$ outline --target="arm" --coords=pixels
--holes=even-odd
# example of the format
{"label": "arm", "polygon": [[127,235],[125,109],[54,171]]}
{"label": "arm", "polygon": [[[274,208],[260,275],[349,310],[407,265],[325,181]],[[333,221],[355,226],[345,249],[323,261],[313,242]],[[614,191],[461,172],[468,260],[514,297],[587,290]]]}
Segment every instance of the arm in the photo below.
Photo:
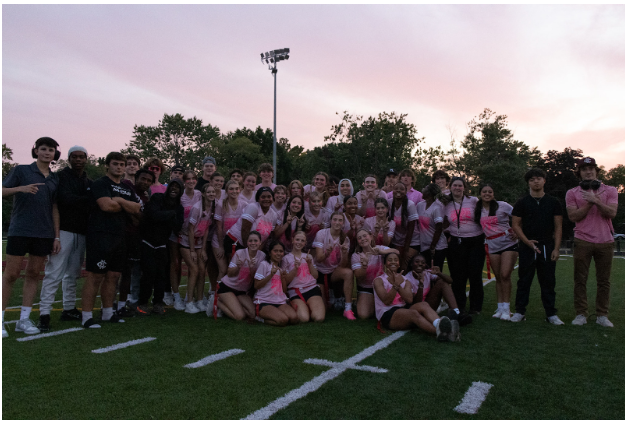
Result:
{"label": "arm", "polygon": [[52,211],[54,228],[55,235],[55,239],[53,245],[52,255],[58,254],[61,250],[60,237],[60,216],[57,203],[54,203]]}
{"label": "arm", "polygon": [[403,300],[408,304],[410,304],[413,300],[412,286],[407,280],[403,287],[401,287],[401,281],[397,286],[399,286],[398,291]]}
{"label": "arm", "polygon": [[570,206],[566,207],[569,219],[573,222],[576,223],[584,219],[589,211],[593,205],[592,203],[588,202],[583,207]]}
{"label": "arm", "polygon": [[63,205],[68,205],[78,207],[85,207],[89,205],[90,199],[87,191],[87,195],[79,195],[75,193],[72,189],[70,184],[64,176],[59,176],[60,181],[58,189],[57,197],[57,201]]}
{"label": "arm", "polygon": [[318,263],[322,263],[326,258],[326,253],[324,248],[316,247],[315,248],[315,258]]}
{"label": "arm", "polygon": [[188,236],[190,251],[191,256],[192,260],[197,263],[197,254],[195,246],[195,227],[196,227],[193,223],[189,222],[188,225]]}
{"label": "arm", "polygon": [[310,274],[316,279],[318,278],[318,271],[314,265],[312,258],[312,256],[309,257],[311,258],[307,260],[307,262]]}
{"label": "arm", "polygon": [[19,186],[11,188],[2,187],[2,197],[7,197],[19,192],[35,194],[37,193],[39,185],[46,185],[43,183],[36,183],[32,184],[23,186]]}
{"label": "arm", "polygon": [[225,235],[224,232],[223,220],[218,220],[217,223],[217,236],[219,247],[215,250],[214,251],[215,257],[218,259],[222,259],[224,256],[224,251],[223,240]]}
{"label": "arm", "polygon": [[430,250],[435,250],[437,244],[443,231],[443,224],[444,223],[440,222],[435,224],[435,232],[433,236],[432,242],[430,246]]}
{"label": "arm", "polygon": [[272,278],[275,273],[274,266],[273,264],[270,272],[269,272],[267,276],[260,280],[255,278],[254,283],[254,287],[256,290],[260,289],[266,285]]}
{"label": "arm", "polygon": [[433,266],[431,270],[431,273],[439,278],[445,282],[449,284],[451,284],[453,281],[451,277],[449,275],[443,274],[438,266]]}
{"label": "arm", "polygon": [[[227,272],[228,277],[233,278],[237,276],[239,274],[240,270],[240,266],[238,264],[233,267],[230,267],[229,265]],[[235,259],[234,255],[233,257],[233,261]]]}
{"label": "arm", "polygon": [[210,232],[211,231],[207,230],[202,238],[202,246],[200,249],[200,256],[203,262],[205,262],[208,260],[207,251],[207,240]]}
{"label": "arm", "polygon": [[[529,240],[525,235],[521,227],[522,218],[517,216],[512,215],[512,223],[511,227],[516,234],[519,239],[526,245],[536,252],[540,252],[536,246],[537,240]],[[562,217],[560,215],[560,220]]]}
{"label": "arm", "polygon": [[114,201],[119,204],[124,211],[132,215],[140,215],[141,211],[141,206],[139,203],[123,199],[122,197],[114,197],[113,200]]}
{"label": "arm", "polygon": [[299,266],[297,261],[296,260],[293,267],[285,276],[285,280],[287,281],[287,285],[293,281],[293,280],[297,275]]}
{"label": "arm", "polygon": [[406,256],[408,252],[414,231],[415,224],[417,221],[415,220],[408,223],[407,231],[402,252],[400,258],[400,263],[404,263]]}
{"label": "arm", "polygon": [[112,213],[117,213],[122,211],[122,206],[110,197],[101,197],[96,200],[97,205],[103,212]]}
{"label": "arm", "polygon": [[395,297],[397,292],[401,289],[397,286],[393,285],[390,291],[387,292],[384,287],[382,279],[378,277],[374,280],[373,285],[374,285],[374,289],[378,296],[385,305],[391,304]]}
{"label": "arm", "polygon": [[560,255],[559,251],[561,243],[562,233],[562,229],[563,215],[555,215],[554,218],[555,231],[554,234],[554,249],[551,255],[551,261],[557,261]]}
{"label": "arm", "polygon": [[247,248],[247,238],[248,238],[251,231],[252,226],[252,222],[249,221],[245,219],[242,219],[241,235],[243,242],[243,246]]}

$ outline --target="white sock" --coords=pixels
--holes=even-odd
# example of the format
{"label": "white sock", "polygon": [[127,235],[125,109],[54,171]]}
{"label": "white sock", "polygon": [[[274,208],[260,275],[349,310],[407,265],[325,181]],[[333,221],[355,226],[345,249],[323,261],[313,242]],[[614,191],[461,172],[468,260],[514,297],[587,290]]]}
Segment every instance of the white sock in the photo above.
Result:
{"label": "white sock", "polygon": [[498,303],[498,310],[503,310],[504,306],[504,303]]}
{"label": "white sock", "polygon": [[502,302],[503,306],[504,309],[509,311],[510,309],[510,304],[508,301],[507,303],[503,303]]}
{"label": "white sock", "polygon": [[26,307],[22,306],[21,309],[20,320],[29,319],[32,308],[33,307]]}
{"label": "white sock", "polygon": [[180,296],[179,291],[178,293],[174,293],[173,295],[175,300],[180,300],[181,297]]}
{"label": "white sock", "polygon": [[455,308],[453,309],[456,314],[460,314],[460,312],[458,308]]}
{"label": "white sock", "polygon": [[345,306],[345,311],[348,311],[352,309],[352,304],[351,302],[347,303],[346,301]]}
{"label": "white sock", "polygon": [[89,312],[83,311],[82,314],[82,323],[85,324],[86,322],[87,321],[92,318],[93,314],[93,312]]}
{"label": "white sock", "polygon": [[440,318],[439,318],[435,320],[434,320],[433,325],[436,329],[437,328],[440,321]]}
{"label": "white sock", "polygon": [[105,321],[110,320],[113,314],[113,308],[111,307],[103,307],[102,310],[102,320]]}
{"label": "white sock", "polygon": [[2,311],[2,321],[4,324],[4,317],[5,311]]}
{"label": "white sock", "polygon": [[126,304],[126,301],[119,301],[118,304],[117,310],[120,310],[124,308]]}

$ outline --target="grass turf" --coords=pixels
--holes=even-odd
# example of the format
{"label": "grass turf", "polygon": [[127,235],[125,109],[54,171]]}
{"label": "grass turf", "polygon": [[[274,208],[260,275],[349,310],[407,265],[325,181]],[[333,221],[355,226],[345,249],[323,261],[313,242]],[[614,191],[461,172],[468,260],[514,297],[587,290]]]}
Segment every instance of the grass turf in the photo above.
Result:
{"label": "grass turf", "polygon": [[[3,419],[241,419],[322,373],[327,367],[302,363],[307,357],[341,362],[386,337],[375,329],[374,320],[349,322],[332,311],[324,323],[282,328],[231,321],[225,318],[215,321],[202,314],[190,315],[170,309],[165,316],[134,317],[125,323],[19,343],[12,324],[9,339],[3,339]],[[572,327],[572,257],[564,257],[557,267],[557,306],[566,326],[556,327],[545,323],[538,285],[535,280],[525,322],[515,324],[491,319],[490,314],[496,307],[494,283],[486,285],[484,313],[462,330],[462,343],[442,344],[422,333],[414,330],[358,364],[388,368],[388,374],[349,370],[271,417],[277,419],[615,419],[623,418],[625,324],[624,301],[625,259],[613,259],[611,318],[616,328],[602,328],[594,323],[594,316],[585,327]],[[474,380],[494,384],[477,415],[457,414],[454,410]],[[232,348],[244,349],[243,353],[197,369],[185,369],[184,365]],[[104,354],[92,354],[90,350],[149,336],[157,340]],[[53,331],[78,326],[74,322],[59,322],[60,310],[52,313]],[[20,285],[18,281],[10,305],[20,305]],[[594,278],[590,279],[589,304],[594,304]],[[7,311],[6,320],[17,320],[19,311]]]}

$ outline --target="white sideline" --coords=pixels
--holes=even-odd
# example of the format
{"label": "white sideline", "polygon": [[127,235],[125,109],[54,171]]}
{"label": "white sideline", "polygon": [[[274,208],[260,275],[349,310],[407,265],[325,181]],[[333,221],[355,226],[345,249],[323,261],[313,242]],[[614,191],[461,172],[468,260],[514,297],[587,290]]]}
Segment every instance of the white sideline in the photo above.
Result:
{"label": "white sideline", "polygon": [[312,364],[325,366],[330,367],[345,367],[349,369],[360,370],[367,371],[375,373],[385,373],[389,371],[387,369],[371,366],[361,365],[363,366],[355,365],[346,365],[342,363],[339,363],[326,360],[318,359],[307,359],[303,362],[307,364]]}
{"label": "white sideline", "polygon": [[473,382],[471,386],[465,394],[460,404],[454,408],[455,412],[467,414],[476,414],[478,410],[484,401],[489,391],[493,386],[492,384],[482,382],[478,381],[479,382]]}
{"label": "white sideline", "polygon": [[54,331],[42,334],[34,335],[25,337],[17,338],[17,341],[21,342],[24,341],[28,341],[41,338],[49,337],[71,332],[79,331],[85,329],[82,327],[74,327],[76,328],[72,328],[58,331]]}
{"label": "white sideline", "polygon": [[359,362],[372,355],[379,350],[387,347],[393,342],[408,332],[406,331],[398,331],[352,357],[342,362],[342,367],[333,367],[320,375],[305,383],[300,387],[291,391],[284,396],[279,398],[271,403],[244,418],[244,420],[262,420],[267,419],[280,410],[286,407],[293,402],[320,388],[324,384],[329,381],[334,379],[347,370],[350,366],[354,366]]}
{"label": "white sideline", "polygon": [[122,343],[112,345],[112,346],[92,350],[92,353],[104,353],[120,349],[139,344],[156,340],[156,338],[152,337],[147,337],[145,338],[139,339]]}
{"label": "white sideline", "polygon": [[244,350],[238,349],[233,349],[225,351],[220,353],[208,356],[196,362],[185,365],[182,367],[189,368],[197,368],[205,366],[212,363],[229,357],[235,355],[245,352]]}

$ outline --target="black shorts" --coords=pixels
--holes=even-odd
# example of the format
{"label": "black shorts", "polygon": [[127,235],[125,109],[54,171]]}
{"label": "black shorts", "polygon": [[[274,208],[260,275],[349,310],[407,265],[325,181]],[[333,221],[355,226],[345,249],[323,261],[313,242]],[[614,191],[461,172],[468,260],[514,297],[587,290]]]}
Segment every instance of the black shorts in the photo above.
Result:
{"label": "black shorts", "polygon": [[54,238],[40,238],[16,236],[9,236],[7,240],[6,253],[7,255],[20,256],[25,256],[26,254],[43,257],[49,255],[52,251],[54,240]]}
{"label": "black shorts", "polygon": [[511,251],[512,252],[518,252],[518,243],[517,243],[505,249],[495,252],[490,252],[489,250],[489,255],[499,255],[505,252]]}
{"label": "black shorts", "polygon": [[325,277],[327,276],[328,284],[330,287],[332,273],[326,275],[320,272],[318,272],[317,283],[323,286],[325,286]]}
{"label": "black shorts", "polygon": [[389,325],[393,315],[396,311],[405,308],[403,307],[393,307],[385,312],[382,316],[380,320],[380,322],[384,328],[389,329]]}
{"label": "black shorts", "polygon": [[231,293],[235,294],[235,296],[247,295],[247,293],[243,291],[233,289],[222,282],[221,282],[217,291],[217,294]]}
{"label": "black shorts", "polygon": [[269,306],[273,306],[277,308],[278,308],[282,305],[286,305],[286,303],[284,304],[280,304],[264,303],[260,303],[259,306],[259,311],[263,309],[264,307]]}
{"label": "black shorts", "polygon": [[86,270],[93,273],[103,274],[107,272],[122,272],[127,261],[126,238],[124,235],[118,235],[98,232],[96,233],[88,233],[86,237]]}
{"label": "black shorts", "polygon": [[[310,290],[303,293],[302,294],[303,297],[305,302],[306,302],[311,298],[315,296],[317,296],[321,297],[322,295],[320,288],[317,285],[316,287]],[[301,299],[298,295],[296,295],[292,297],[291,296],[290,300]]]}
{"label": "black shorts", "polygon": [[358,286],[357,287],[357,292],[360,293],[367,293],[373,295],[374,293],[373,288],[369,288]]}

